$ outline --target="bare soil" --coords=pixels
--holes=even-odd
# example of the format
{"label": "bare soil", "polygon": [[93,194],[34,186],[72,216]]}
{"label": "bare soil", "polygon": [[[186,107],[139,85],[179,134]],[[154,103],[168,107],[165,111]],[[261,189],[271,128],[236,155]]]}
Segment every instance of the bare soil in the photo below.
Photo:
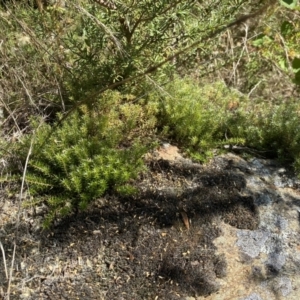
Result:
{"label": "bare soil", "polygon": [[[225,258],[217,253],[213,240],[221,234],[221,221],[242,229],[257,229],[259,219],[252,197],[242,195],[240,191],[245,187],[246,183],[241,173],[227,165],[220,165],[213,161],[209,164],[202,165],[183,159],[172,159],[155,155],[147,158],[148,169],[134,184],[139,188],[139,194],[133,197],[121,198],[114,195],[107,195],[97,201],[88,211],[71,216],[55,224],[51,230],[42,230],[39,224],[44,210],[36,212],[22,209],[18,231],[16,225],[18,204],[15,196],[9,197],[8,192],[3,190],[0,205],[0,237],[6,257],[7,268],[10,267],[13,251],[13,240],[17,240],[15,267],[10,287],[11,291],[10,299],[122,299],[126,300],[155,299],[185,299],[189,296],[207,296],[219,290],[218,278],[226,278],[227,268]],[[4,300],[8,286],[3,259],[0,258],[0,294]]]}

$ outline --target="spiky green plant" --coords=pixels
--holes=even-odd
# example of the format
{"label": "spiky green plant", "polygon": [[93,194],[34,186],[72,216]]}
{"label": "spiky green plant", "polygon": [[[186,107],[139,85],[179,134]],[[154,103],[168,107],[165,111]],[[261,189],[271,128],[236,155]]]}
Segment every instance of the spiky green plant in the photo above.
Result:
{"label": "spiky green plant", "polygon": [[163,134],[181,144],[193,158],[204,161],[213,154],[213,150],[224,151],[224,145],[236,145],[249,147],[268,157],[276,157],[289,162],[295,162],[295,166],[300,170],[300,124],[299,120],[300,104],[292,99],[276,103],[262,99],[253,100],[232,89],[227,88],[223,82],[209,83],[199,83],[189,78],[177,79],[166,88],[165,93],[157,93],[154,97],[158,97],[160,105],[160,111],[158,119],[159,126]]}
{"label": "spiky green plant", "polygon": [[225,143],[230,144],[244,144],[244,139],[230,135],[230,124],[238,117],[235,111],[240,103],[244,99],[238,93],[228,89],[223,83],[219,82],[212,84],[199,84],[188,78],[176,80],[166,88],[168,93],[164,94],[159,94],[161,107],[159,122],[162,132],[173,139],[178,143],[184,146],[193,157],[200,160],[204,160],[211,155],[213,149]]}
{"label": "spiky green plant", "polygon": [[[83,210],[94,200],[110,190],[116,191],[124,195],[133,192],[134,188],[128,184],[129,180],[136,177],[144,166],[142,157],[151,145],[147,137],[152,132],[155,125],[155,116],[156,109],[155,105],[145,105],[133,102],[130,96],[123,97],[117,92],[106,92],[92,108],[88,108],[85,104],[74,113],[60,126],[53,131],[53,127],[46,123],[36,129],[34,148],[28,166],[26,180],[33,200],[26,203],[30,205],[37,205],[43,201],[48,207],[48,212],[44,225],[48,227],[55,218],[64,216],[75,210]],[[32,136],[28,134],[14,151],[25,158],[25,154],[20,147],[26,148]]]}

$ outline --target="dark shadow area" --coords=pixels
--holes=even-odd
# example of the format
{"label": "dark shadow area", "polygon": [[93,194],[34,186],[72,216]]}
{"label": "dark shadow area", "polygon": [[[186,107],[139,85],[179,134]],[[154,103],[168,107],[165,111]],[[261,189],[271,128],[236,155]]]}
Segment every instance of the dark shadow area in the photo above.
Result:
{"label": "dark shadow area", "polygon": [[[221,219],[233,226],[243,229],[257,229],[259,219],[252,197],[241,196],[240,192],[247,184],[241,174],[229,171],[204,170],[201,165],[172,163],[165,161],[157,161],[149,165],[149,172],[142,175],[135,184],[140,191],[139,195],[129,198],[119,198],[113,195],[107,195],[101,205],[96,203],[85,212],[74,215],[64,219],[47,231],[37,230],[28,223],[19,229],[19,241],[16,262],[19,266],[19,276],[26,279],[26,286],[32,290],[32,297],[27,299],[77,299],[156,299],[181,299],[185,296],[205,296],[217,291],[219,287],[216,279],[226,276],[226,264],[224,257],[217,255],[213,240],[220,235],[220,229],[215,221]],[[1,232],[1,239],[6,249],[12,249],[13,233],[5,235]],[[17,293],[10,299],[19,299],[22,291],[16,287]],[[188,217],[189,227],[185,224],[183,218],[184,214]],[[7,253],[8,261],[12,253]],[[3,230],[8,232],[9,225]],[[0,267],[3,273],[2,261]]]}

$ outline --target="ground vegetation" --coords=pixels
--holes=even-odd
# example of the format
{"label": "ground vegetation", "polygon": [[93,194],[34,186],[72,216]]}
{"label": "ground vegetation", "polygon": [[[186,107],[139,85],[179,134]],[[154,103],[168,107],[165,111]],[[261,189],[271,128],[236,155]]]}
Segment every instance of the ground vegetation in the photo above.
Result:
{"label": "ground vegetation", "polygon": [[90,208],[100,197],[138,197],[140,192],[135,183],[148,170],[147,155],[163,141],[176,144],[184,150],[186,155],[198,162],[204,162],[218,153],[237,148],[245,155],[257,155],[261,157],[276,157],[300,171],[299,93],[300,89],[299,7],[297,1],[257,1],[253,0],[199,1],[130,1],[113,1],[79,0],[75,1],[52,1],[43,6],[15,1],[4,1],[0,11],[0,105],[1,132],[0,140],[2,187],[10,196],[18,190],[20,210],[44,208],[42,222],[45,228]]}

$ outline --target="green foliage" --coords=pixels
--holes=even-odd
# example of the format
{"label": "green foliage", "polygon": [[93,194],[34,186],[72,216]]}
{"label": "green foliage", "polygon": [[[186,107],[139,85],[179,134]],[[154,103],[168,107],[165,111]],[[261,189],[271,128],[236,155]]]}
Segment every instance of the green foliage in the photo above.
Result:
{"label": "green foliage", "polygon": [[[24,164],[31,139],[35,140],[33,152],[30,158],[26,178],[33,199],[29,204],[36,205],[41,201],[46,203],[49,209],[45,224],[49,225],[54,218],[66,215],[77,209],[85,209],[91,201],[109,191],[114,191],[123,195],[133,193],[134,189],[129,183],[143,168],[142,157],[152,143],[155,130],[185,147],[192,157],[202,161],[213,155],[215,149],[223,149],[225,145],[244,145],[294,161],[300,171],[298,121],[299,107],[296,103],[264,101],[243,96],[235,90],[227,88],[221,81],[238,87],[250,94],[260,85],[261,90],[269,89],[273,91],[275,86],[265,82],[267,75],[273,78],[275,68],[294,80],[297,85],[300,81],[299,60],[299,20],[287,13],[296,1],[281,1],[289,10],[279,5],[270,5],[265,11],[263,22],[254,17],[213,38],[209,33],[225,26],[239,16],[257,11],[271,1],[246,1],[242,0],[210,1],[175,1],[167,0],[115,1],[116,8],[103,7],[95,1],[77,1],[68,1],[67,8],[49,7],[42,13],[25,5],[14,4],[11,9],[0,11],[1,68],[0,72],[2,136],[12,156]],[[146,76],[138,76],[173,55],[196,42],[198,48],[191,48]],[[213,80],[178,79],[177,75],[191,74],[199,78],[214,70]],[[115,89],[112,85],[125,79],[129,81]],[[61,125],[58,120],[73,110]],[[245,33],[239,28],[245,25]],[[146,96],[148,101],[139,100]],[[17,136],[17,142],[10,143]]]}
{"label": "green foliage", "polygon": [[238,134],[245,137],[247,145],[258,149],[264,151],[266,156],[278,157],[284,161],[288,162],[292,162],[296,160],[300,157],[300,127],[299,118],[300,106],[298,102],[275,104],[271,104],[268,102],[261,102],[252,107],[251,111],[247,112],[247,117],[243,123],[239,128]]}
{"label": "green foliage", "polygon": [[298,1],[299,0],[280,0],[280,3],[284,6],[291,9],[295,9],[297,5]]}
{"label": "green foliage", "polygon": [[282,102],[278,104],[267,101],[249,99],[236,91],[228,88],[223,83],[207,84],[199,84],[189,78],[175,80],[173,84],[169,85],[164,94],[159,94],[160,112],[158,122],[163,133],[185,147],[194,159],[204,160],[212,155],[214,149],[223,149],[225,145],[236,145],[249,147],[267,156],[277,157],[288,162],[295,162],[296,167],[300,172],[300,125],[299,121],[300,105],[297,101]]}
{"label": "green foliage", "polygon": [[[156,108],[153,104],[149,105],[144,105],[133,102],[130,96],[124,98],[117,92],[107,92],[101,96],[97,104],[96,103],[91,111],[87,106],[83,106],[60,126],[49,136],[53,127],[45,123],[36,129],[33,153],[30,157],[26,179],[31,194],[34,198],[35,205],[40,201],[45,202],[49,209],[46,219],[46,227],[56,217],[64,216],[77,209],[83,210],[94,200],[110,190],[126,195],[134,192],[134,188],[128,185],[129,180],[135,177],[144,168],[142,157],[151,146],[148,136],[155,126],[155,118]],[[28,148],[31,136],[26,136],[22,147]],[[21,149],[16,149],[17,153],[21,154]]]}
{"label": "green foliage", "polygon": [[226,87],[223,83],[219,82],[212,84],[205,84],[201,85],[190,79],[177,79],[166,88],[168,93],[160,95],[161,111],[159,118],[160,123],[163,133],[174,139],[179,143],[188,149],[191,155],[198,160],[203,160],[212,155],[212,149],[225,144],[244,144],[244,139],[237,137],[231,135],[231,126],[238,121],[240,117],[236,112],[237,108],[243,100],[242,96]]}
{"label": "green foliage", "polygon": [[[297,16],[281,6],[274,6],[273,10],[269,12],[267,18],[260,27],[260,33],[255,36],[249,42],[250,45],[255,47],[258,52],[258,56],[262,59],[268,62],[270,66],[275,65],[277,69],[281,70],[282,73],[290,77],[294,77],[292,81],[298,85],[298,69],[294,66],[296,61],[300,58],[300,48],[299,44],[300,34],[300,24],[299,19]],[[297,9],[296,5],[298,0],[294,1],[291,0],[287,1],[280,1],[283,6],[292,9]]]}
{"label": "green foliage", "polygon": [[[94,93],[112,84],[140,74],[179,51],[205,36],[214,28],[234,17],[238,9],[230,5],[231,1],[226,1],[227,5],[211,8],[211,3],[200,5],[195,1],[168,1],[162,0],[156,1],[154,6],[151,1],[135,1],[129,0],[116,3],[117,9],[113,10],[105,9],[95,3],[91,4],[85,2],[70,8],[74,9],[71,17],[73,25],[59,42],[64,50],[64,60],[69,62],[72,67],[72,73],[65,73],[66,84],[71,92],[70,96],[75,102],[80,101],[84,98],[91,102]],[[190,66],[189,62],[185,64],[186,60],[179,57],[165,64],[147,79],[131,80],[129,84],[117,88],[122,91],[141,94],[153,86],[153,80],[159,84],[169,80],[176,72],[180,65]],[[192,61],[195,56],[195,48],[184,54]],[[208,40],[198,45],[202,47]],[[210,22],[203,21],[209,18]]]}
{"label": "green foliage", "polygon": [[299,22],[295,23],[290,22],[286,21],[282,21],[280,33],[277,28],[266,27],[265,32],[259,35],[253,40],[252,45],[258,47],[261,55],[275,63],[284,71],[288,72],[288,71],[291,66],[291,60],[300,55],[300,49],[298,41],[300,37],[299,32]]}
{"label": "green foliage", "polygon": [[292,62],[292,66],[294,74],[295,74],[294,81],[293,81],[295,84],[300,86],[300,58],[296,57],[295,57]]}
{"label": "green foliage", "polygon": [[[0,14],[0,29],[4,34],[1,50],[4,54],[0,59],[1,65],[5,66],[0,71],[0,77],[4,79],[4,100],[10,111],[17,111],[17,124],[27,122],[32,113],[41,115],[45,113],[53,117],[60,111],[64,111],[79,102],[91,103],[97,100],[98,92],[116,82],[141,74],[147,69],[195,42],[199,40],[198,49],[192,49],[188,52],[164,65],[149,77],[133,80],[117,89],[131,94],[140,95],[153,88],[153,83],[160,85],[167,81],[179,70],[183,72],[195,66],[195,59],[200,53],[204,60],[210,59],[218,43],[207,38],[211,31],[228,23],[243,11],[242,7],[247,1],[225,0],[221,5],[212,0],[201,4],[195,0],[183,1],[159,0],[154,3],[148,0],[138,1],[128,0],[116,2],[116,9],[105,8],[94,1],[81,1],[68,1],[66,8],[49,7],[42,13],[27,6],[15,4],[10,12]],[[4,110],[8,116],[9,111]],[[207,71],[205,66],[202,71]]]}

